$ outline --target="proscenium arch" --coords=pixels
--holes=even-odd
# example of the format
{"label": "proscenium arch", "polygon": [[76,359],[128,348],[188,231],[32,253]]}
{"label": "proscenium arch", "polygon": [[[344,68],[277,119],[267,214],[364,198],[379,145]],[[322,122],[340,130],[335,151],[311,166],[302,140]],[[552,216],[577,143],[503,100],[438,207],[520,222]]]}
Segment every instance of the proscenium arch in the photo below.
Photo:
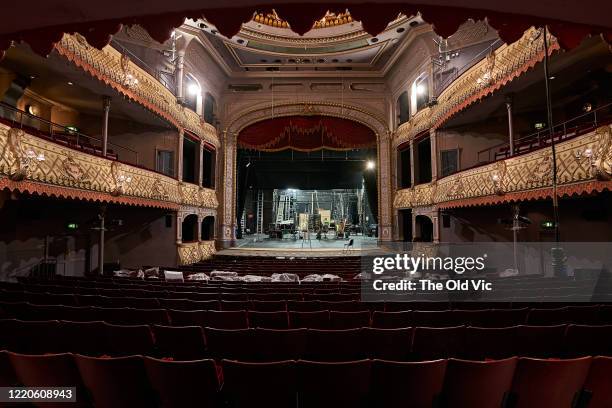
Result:
{"label": "proscenium arch", "polygon": [[377,170],[379,239],[388,240],[392,239],[392,232],[391,209],[392,199],[390,157],[390,137],[391,133],[383,115],[352,105],[321,101],[305,101],[299,103],[285,102],[241,111],[232,115],[227,122],[229,124],[224,132],[225,149],[224,154],[224,167],[225,175],[223,197],[223,214],[221,228],[221,239],[225,242],[233,241],[235,237],[236,221],[236,167],[237,141],[239,133],[248,126],[261,121],[275,117],[300,116],[312,115],[337,117],[354,121],[367,127],[373,131],[377,140]]}

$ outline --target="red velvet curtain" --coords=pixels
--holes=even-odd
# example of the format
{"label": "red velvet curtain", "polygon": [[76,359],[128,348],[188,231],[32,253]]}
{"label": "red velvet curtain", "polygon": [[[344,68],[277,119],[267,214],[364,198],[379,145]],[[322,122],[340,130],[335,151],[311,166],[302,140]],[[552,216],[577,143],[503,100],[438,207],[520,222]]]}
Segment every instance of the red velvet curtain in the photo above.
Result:
{"label": "red velvet curtain", "polygon": [[300,151],[312,151],[321,149],[340,150],[371,148],[376,147],[376,137],[373,131],[364,125],[347,119],[321,116],[292,116],[264,120],[249,126],[239,133],[238,143],[241,148],[268,151],[278,151],[291,148]]}

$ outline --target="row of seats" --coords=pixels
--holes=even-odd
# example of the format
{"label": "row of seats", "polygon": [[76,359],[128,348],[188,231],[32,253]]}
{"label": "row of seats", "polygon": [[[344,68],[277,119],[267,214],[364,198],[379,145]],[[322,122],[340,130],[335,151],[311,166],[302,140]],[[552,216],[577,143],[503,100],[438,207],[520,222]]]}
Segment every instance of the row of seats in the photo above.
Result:
{"label": "row of seats", "polygon": [[98,358],[69,354],[54,354],[39,356],[0,352],[0,385],[51,386],[76,386],[77,401],[69,406],[102,408],[207,407],[333,408],[400,407],[431,408],[479,408],[500,407],[523,408],[548,407],[609,408],[612,404],[609,380],[612,375],[612,358],[599,357],[562,360],[544,360],[514,357],[509,359],[480,362],[452,359],[421,362],[401,362],[377,360],[363,360],[332,363],[300,360],[257,363],[223,360],[218,368],[213,360],[197,360],[182,362],[168,361],[139,356],[116,358]]}
{"label": "row of seats", "polygon": [[339,361],[366,358],[375,358],[399,360],[422,360],[436,358],[457,357],[475,359],[502,358],[516,355],[536,357],[553,357],[595,355],[612,355],[612,326],[565,325],[551,326],[517,326],[501,328],[485,328],[461,326],[442,328],[421,327],[394,329],[363,328],[338,330],[303,329],[215,329],[196,326],[128,325],[114,325],[103,322],[39,321],[6,320],[0,320],[0,344],[8,350],[25,353],[70,352],[96,356],[141,354],[182,360],[208,357],[218,359],[228,358],[249,361],[269,361],[304,358],[325,361]]}
{"label": "row of seats", "polygon": [[[460,325],[468,325],[484,327],[502,327],[522,324],[541,325],[570,324],[612,324],[612,305],[571,306],[555,309],[487,309],[435,311],[375,311],[371,313],[363,303],[329,303],[324,305],[333,310],[295,311],[275,311],[243,310],[250,305],[241,303],[221,302],[221,310],[213,309],[191,310],[191,308],[175,309],[141,309],[125,307],[70,306],[56,305],[37,305],[20,302],[0,302],[0,316],[31,320],[101,321],[119,324],[171,324],[176,326],[195,325],[206,327],[229,329],[239,329],[251,327],[273,328],[277,329],[296,328],[342,329],[363,327],[396,328],[415,326],[445,327]],[[211,305],[206,302],[198,302],[198,307],[207,308],[219,305]]]}
{"label": "row of seats", "polygon": [[[328,309],[324,302],[359,302],[362,298],[362,292],[346,293],[319,293],[309,294],[269,291],[260,293],[190,292],[159,292],[88,288],[84,293],[75,294],[69,293],[54,293],[5,290],[0,289],[0,299],[13,302],[24,301],[36,304],[59,304],[71,306],[103,306],[148,308],[167,307],[177,304],[187,305],[191,302],[209,302],[210,309],[222,308],[222,305],[214,302],[230,302],[226,305],[242,303],[242,309],[251,309],[261,302],[278,302],[274,310],[283,310],[309,304],[299,302],[310,302],[312,306],[307,310]],[[382,301],[373,301],[363,302],[362,309],[395,311],[404,310],[438,310],[476,308],[520,308],[525,307],[552,308],[567,304],[584,305],[589,303],[583,302],[572,302],[570,298],[562,302],[542,302],[540,298],[533,302],[518,301],[512,302],[457,301],[457,302],[410,299],[403,297],[392,299],[386,298]],[[199,303],[191,303],[192,309]],[[313,306],[322,301],[321,306]]]}

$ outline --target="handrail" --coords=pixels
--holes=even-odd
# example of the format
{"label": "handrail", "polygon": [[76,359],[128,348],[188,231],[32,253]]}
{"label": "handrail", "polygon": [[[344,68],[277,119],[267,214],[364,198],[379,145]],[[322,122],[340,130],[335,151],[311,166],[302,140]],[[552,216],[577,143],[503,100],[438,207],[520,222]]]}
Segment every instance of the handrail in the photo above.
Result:
{"label": "handrail", "polygon": [[123,45],[116,39],[111,39],[111,46],[121,53],[128,56],[133,62],[146,71],[159,81],[163,85],[175,95],[176,95],[176,91],[173,85],[169,83],[164,79],[162,75],[162,71],[151,66],[140,58],[133,52]]}
{"label": "handrail", "polygon": [[485,48],[478,53],[473,57],[466,63],[460,67],[452,68],[453,73],[451,74],[439,84],[434,84],[434,92],[436,96],[439,96],[450,84],[477,62],[481,60],[483,55],[485,55],[491,52],[497,48],[496,44],[502,45],[503,43],[500,39],[496,39],[496,40],[492,42]]}
{"label": "handrail", "polygon": [[[581,114],[563,122],[553,125],[552,129],[546,128],[518,138],[514,140],[514,148],[519,147],[527,141],[531,141],[527,150],[519,151],[515,151],[514,155],[520,154],[534,149],[548,145],[550,142],[549,133],[555,140],[566,139],[568,135],[575,136],[580,131],[576,128],[580,125],[591,124],[596,127],[598,123],[597,113],[607,109],[612,108],[612,103],[608,103],[591,111]],[[508,146],[508,155],[504,154],[504,158],[512,157],[509,151],[509,142],[503,142],[482,150],[477,153],[477,159],[479,163],[488,163],[494,161],[495,157],[491,158],[491,154],[495,151]],[[578,120],[593,115],[593,120],[589,122],[578,123],[573,128],[567,125]],[[486,160],[481,160],[482,153],[487,153]]]}
{"label": "handrail", "polygon": [[[0,102],[0,118],[19,126],[20,129],[28,128],[36,130],[40,133],[46,133],[53,140],[58,143],[74,145],[85,152],[99,156],[102,156],[101,148],[102,144],[102,139],[87,135],[76,130],[70,129],[66,126],[57,124],[48,120],[21,110],[4,102]],[[136,150],[110,142],[108,142],[108,145],[122,150],[129,153],[134,156],[135,164],[139,166],[139,156]],[[113,160],[118,160],[118,154],[109,153],[106,158]],[[7,115],[7,111],[12,112],[14,115]],[[98,146],[90,142],[95,141]],[[31,126],[32,122],[37,125]],[[86,143],[82,142],[86,139]]]}

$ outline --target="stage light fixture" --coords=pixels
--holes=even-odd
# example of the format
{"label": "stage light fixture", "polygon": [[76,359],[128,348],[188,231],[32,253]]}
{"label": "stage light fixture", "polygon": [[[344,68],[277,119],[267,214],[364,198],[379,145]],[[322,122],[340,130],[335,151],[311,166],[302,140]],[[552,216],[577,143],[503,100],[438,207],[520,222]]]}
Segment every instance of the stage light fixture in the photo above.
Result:
{"label": "stage light fixture", "polygon": [[371,170],[375,168],[375,164],[374,161],[370,161],[372,160],[368,161],[367,160],[366,167],[369,170]]}

